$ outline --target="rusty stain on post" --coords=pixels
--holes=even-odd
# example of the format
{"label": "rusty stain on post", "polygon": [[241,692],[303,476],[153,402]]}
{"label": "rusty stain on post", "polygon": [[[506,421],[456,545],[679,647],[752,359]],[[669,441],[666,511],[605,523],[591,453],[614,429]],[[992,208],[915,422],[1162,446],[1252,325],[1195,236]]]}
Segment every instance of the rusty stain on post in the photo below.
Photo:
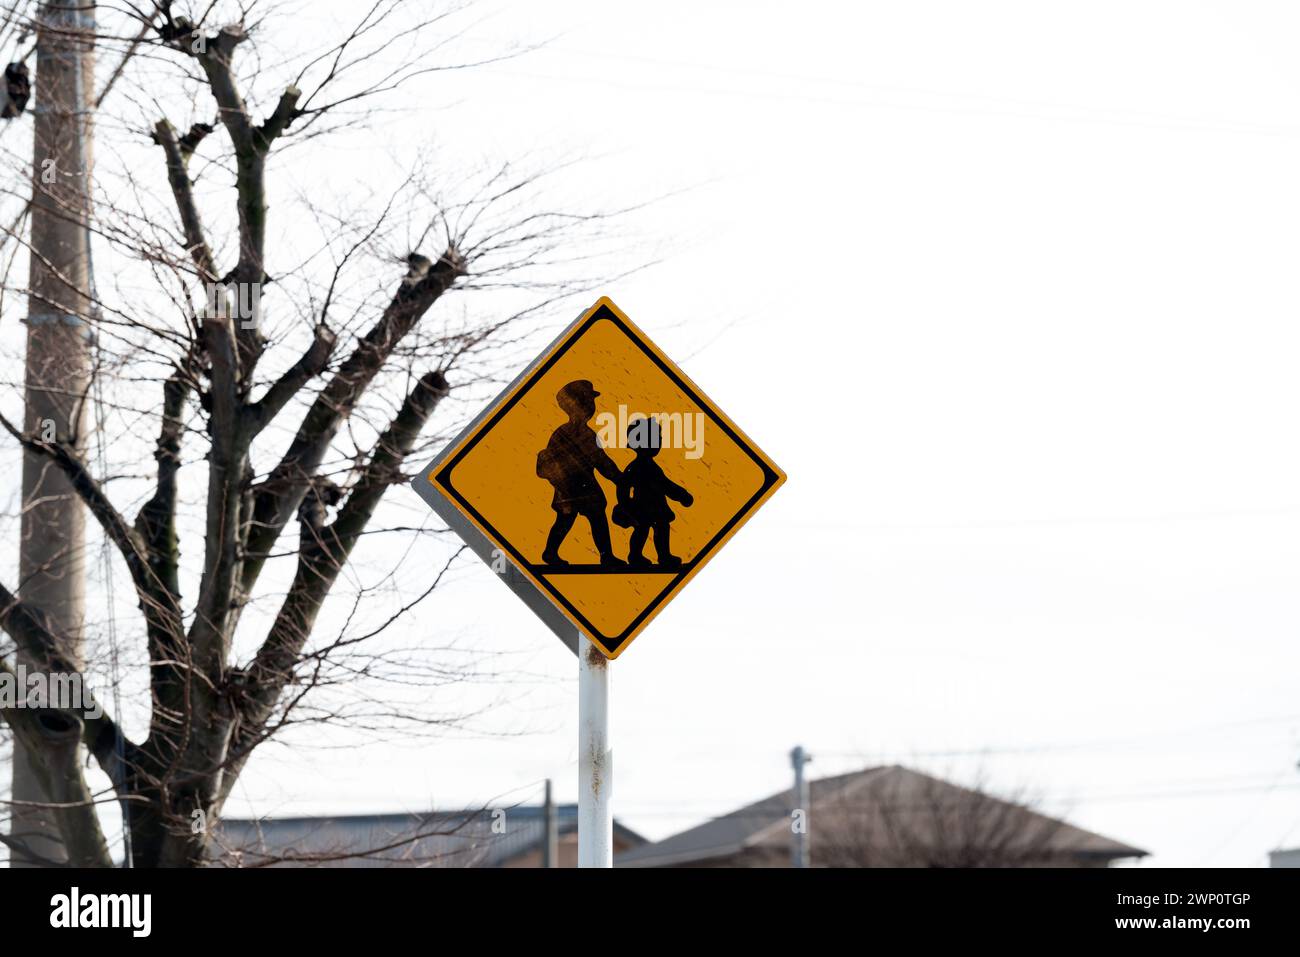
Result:
{"label": "rusty stain on post", "polygon": [[604,754],[594,741],[588,758],[591,764],[590,777],[590,789],[593,796],[598,802],[600,798],[604,769]]}

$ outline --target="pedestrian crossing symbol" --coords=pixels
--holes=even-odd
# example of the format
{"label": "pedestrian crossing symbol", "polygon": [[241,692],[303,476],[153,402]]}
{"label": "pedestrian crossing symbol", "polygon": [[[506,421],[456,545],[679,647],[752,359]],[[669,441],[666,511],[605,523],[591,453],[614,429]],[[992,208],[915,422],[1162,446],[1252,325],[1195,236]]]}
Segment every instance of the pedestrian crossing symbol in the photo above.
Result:
{"label": "pedestrian crossing symbol", "polygon": [[609,658],[617,658],[654,617],[785,480],[785,475],[606,297],[581,316],[414,480],[414,487],[575,651],[578,630]]}

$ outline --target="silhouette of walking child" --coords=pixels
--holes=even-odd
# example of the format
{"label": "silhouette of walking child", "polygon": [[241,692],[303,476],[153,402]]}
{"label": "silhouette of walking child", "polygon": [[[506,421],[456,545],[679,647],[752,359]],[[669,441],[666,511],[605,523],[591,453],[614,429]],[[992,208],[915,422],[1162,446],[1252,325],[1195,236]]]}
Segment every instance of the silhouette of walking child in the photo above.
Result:
{"label": "silhouette of walking child", "polygon": [[658,565],[663,568],[675,568],[681,566],[681,559],[670,552],[670,524],[676,517],[667,503],[669,498],[688,507],[693,504],[693,496],[683,487],[668,479],[662,469],[655,461],[661,446],[661,435],[658,420],[646,417],[629,424],[627,439],[628,447],[635,450],[635,459],[624,469],[618,504],[614,508],[613,519],[618,526],[632,528],[629,551],[628,564],[634,567],[647,567],[651,562],[641,553],[652,531]]}
{"label": "silhouette of walking child", "polygon": [[568,421],[553,432],[546,447],[537,456],[536,475],[549,481],[554,489],[552,504],[556,517],[548,535],[541,561],[548,565],[568,565],[557,552],[580,514],[587,519],[603,566],[622,566],[626,563],[614,555],[605,512],[607,501],[594,475],[598,473],[617,485],[621,482],[621,474],[616,464],[599,444],[596,433],[586,424],[595,415],[595,399],[599,394],[589,380],[577,380],[567,384],[557,392],[557,403],[568,416]]}

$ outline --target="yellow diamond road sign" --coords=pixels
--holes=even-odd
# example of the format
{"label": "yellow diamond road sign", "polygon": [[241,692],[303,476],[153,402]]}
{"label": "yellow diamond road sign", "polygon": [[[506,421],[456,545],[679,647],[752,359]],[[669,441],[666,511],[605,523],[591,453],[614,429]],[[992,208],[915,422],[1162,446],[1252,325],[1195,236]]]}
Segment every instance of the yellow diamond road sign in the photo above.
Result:
{"label": "yellow diamond road sign", "polygon": [[413,481],[418,492],[575,652],[578,629],[609,657],[615,659],[786,478],[784,474],[606,297],[584,313]]}

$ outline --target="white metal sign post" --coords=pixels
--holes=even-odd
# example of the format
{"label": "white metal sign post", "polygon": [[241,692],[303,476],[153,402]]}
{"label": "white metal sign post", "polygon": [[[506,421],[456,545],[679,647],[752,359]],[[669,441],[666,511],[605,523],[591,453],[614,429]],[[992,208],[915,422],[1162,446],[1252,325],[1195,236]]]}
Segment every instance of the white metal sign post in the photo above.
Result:
{"label": "white metal sign post", "polygon": [[613,781],[613,754],[609,736],[610,661],[580,633],[579,638],[579,742],[578,867],[613,867],[612,801]]}

